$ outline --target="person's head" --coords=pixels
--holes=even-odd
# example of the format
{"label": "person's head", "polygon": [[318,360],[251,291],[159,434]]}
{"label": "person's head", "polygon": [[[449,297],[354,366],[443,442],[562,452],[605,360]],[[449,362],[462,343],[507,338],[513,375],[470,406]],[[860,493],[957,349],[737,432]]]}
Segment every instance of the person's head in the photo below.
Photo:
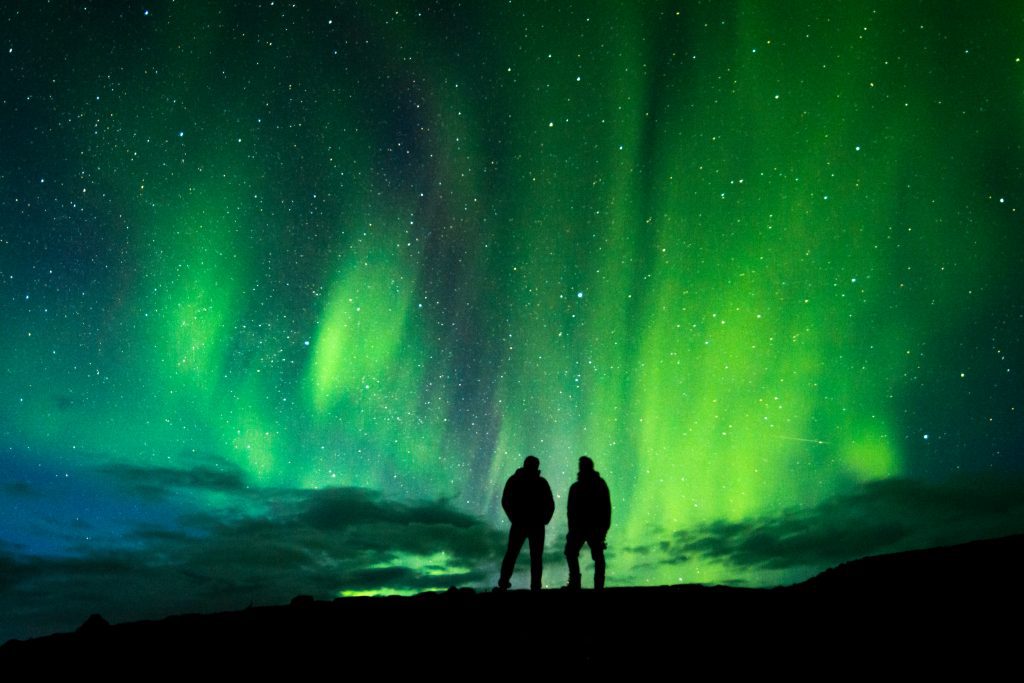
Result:
{"label": "person's head", "polygon": [[583,456],[579,458],[579,472],[584,474],[586,473],[590,473],[594,471],[594,463],[592,459],[587,456]]}
{"label": "person's head", "polygon": [[538,458],[532,455],[528,455],[524,461],[523,467],[526,471],[535,472],[539,471],[540,462]]}

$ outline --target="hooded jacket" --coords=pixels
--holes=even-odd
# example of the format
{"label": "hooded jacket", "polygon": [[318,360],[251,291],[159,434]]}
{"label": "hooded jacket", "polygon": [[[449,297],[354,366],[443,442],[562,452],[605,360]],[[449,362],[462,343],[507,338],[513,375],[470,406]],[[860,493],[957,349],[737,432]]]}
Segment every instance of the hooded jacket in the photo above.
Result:
{"label": "hooded jacket", "polygon": [[554,510],[554,502],[549,484],[540,474],[539,470],[529,470],[521,467],[507,480],[502,497],[502,506],[513,525],[520,526],[544,526],[551,520]]}
{"label": "hooded jacket", "polygon": [[579,472],[578,480],[570,488],[568,502],[568,521],[569,531],[587,534],[597,533],[605,534],[610,526],[611,509],[609,489],[597,471]]}

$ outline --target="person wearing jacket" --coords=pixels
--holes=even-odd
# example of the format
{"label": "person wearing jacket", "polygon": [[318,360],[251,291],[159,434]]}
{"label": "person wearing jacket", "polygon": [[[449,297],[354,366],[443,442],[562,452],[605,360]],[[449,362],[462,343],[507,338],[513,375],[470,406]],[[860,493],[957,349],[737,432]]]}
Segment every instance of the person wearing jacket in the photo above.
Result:
{"label": "person wearing jacket", "polygon": [[579,459],[578,479],[570,488],[568,500],[568,532],[565,549],[569,572],[569,582],[567,588],[577,590],[581,588],[581,577],[579,561],[579,554],[584,542],[589,546],[594,565],[594,589],[603,590],[605,578],[605,538],[610,526],[611,512],[610,496],[608,486],[595,469],[591,458],[584,456]]}
{"label": "person wearing jacket", "polygon": [[539,459],[530,454],[525,460],[523,465],[508,480],[503,491],[502,506],[511,523],[507,550],[503,560],[497,590],[507,590],[510,586],[510,579],[524,541],[529,540],[531,575],[531,590],[540,590],[542,586],[543,554],[546,526],[553,516],[554,502],[549,484],[540,474]]}

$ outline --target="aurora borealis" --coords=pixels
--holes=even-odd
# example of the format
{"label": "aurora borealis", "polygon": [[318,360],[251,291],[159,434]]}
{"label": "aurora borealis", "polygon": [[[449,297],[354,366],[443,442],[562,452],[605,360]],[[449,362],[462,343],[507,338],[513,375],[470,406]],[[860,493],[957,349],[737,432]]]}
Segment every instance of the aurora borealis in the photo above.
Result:
{"label": "aurora borealis", "polygon": [[505,479],[533,452],[557,497],[545,577],[551,587],[564,582],[564,501],[579,455],[590,455],[612,490],[608,585],[710,582],[763,585],[791,582],[860,555],[1024,531],[1022,392],[1024,133],[1024,13],[1012,3],[845,2],[178,2],[5,4],[0,10],[0,326],[0,607],[3,638],[74,627],[93,611],[114,620],[332,595],[494,585],[506,527],[498,502]]}

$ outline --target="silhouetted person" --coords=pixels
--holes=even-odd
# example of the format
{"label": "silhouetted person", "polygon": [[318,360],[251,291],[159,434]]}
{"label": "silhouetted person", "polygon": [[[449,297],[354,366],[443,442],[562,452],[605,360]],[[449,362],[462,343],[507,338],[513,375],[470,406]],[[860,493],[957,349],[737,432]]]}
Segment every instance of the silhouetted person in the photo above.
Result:
{"label": "silhouetted person", "polygon": [[545,526],[552,517],[554,509],[553,497],[547,481],[540,476],[539,459],[531,455],[525,459],[523,466],[508,479],[503,492],[502,506],[511,523],[508,546],[501,568],[498,589],[505,590],[510,587],[510,580],[520,551],[525,540],[529,539],[531,570],[531,590],[541,590],[543,552],[545,536]]}
{"label": "silhouetted person", "polygon": [[589,546],[594,565],[594,588],[600,590],[604,588],[605,574],[605,538],[610,525],[611,509],[609,490],[606,483],[595,470],[593,461],[586,455],[579,459],[578,479],[570,488],[568,502],[568,533],[566,542],[565,553],[569,569],[569,589],[581,589],[581,576],[579,562],[579,553],[584,543]]}

